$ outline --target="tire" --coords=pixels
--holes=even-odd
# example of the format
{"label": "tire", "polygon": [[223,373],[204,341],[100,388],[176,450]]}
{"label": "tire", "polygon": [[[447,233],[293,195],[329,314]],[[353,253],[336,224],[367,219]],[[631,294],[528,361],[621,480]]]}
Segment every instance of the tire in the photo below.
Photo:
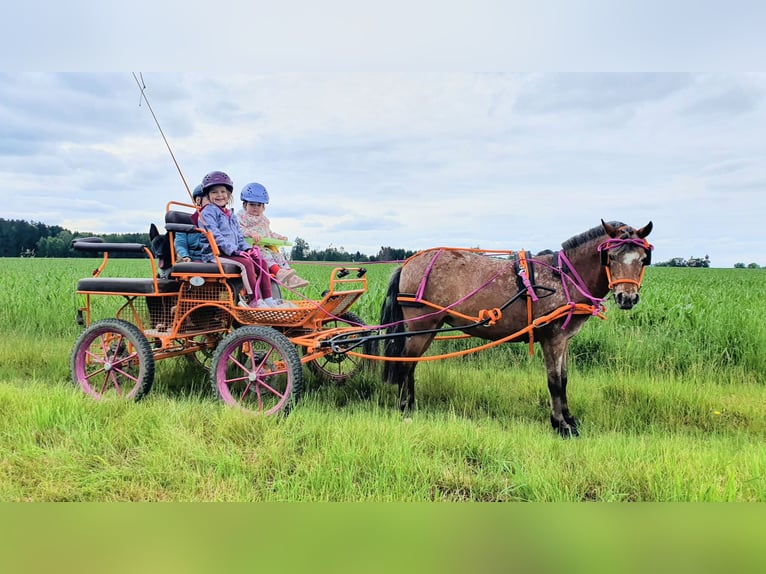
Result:
{"label": "tire", "polygon": [[95,322],[83,331],[76,341],[70,357],[70,368],[73,381],[88,395],[96,399],[100,399],[111,396],[138,401],[149,393],[154,382],[155,363],[152,349],[142,331],[132,324],[120,319],[110,318]]}
{"label": "tire", "polygon": [[193,353],[186,355],[188,361],[195,366],[200,367],[206,370],[210,368],[215,348],[220,340],[220,334],[214,334],[200,335],[192,338],[191,343],[203,345],[205,347]]}
{"label": "tire", "polygon": [[297,402],[303,390],[303,371],[299,356],[293,344],[280,332],[270,327],[260,326],[244,326],[234,330],[221,341],[214,352],[210,371],[213,390],[224,403],[252,413],[269,415],[277,413],[287,414]]}
{"label": "tire", "polygon": [[[308,367],[312,372],[325,380],[339,384],[343,383],[355,375],[363,368],[365,360],[342,353],[331,352],[307,363]],[[334,319],[323,324],[323,329],[332,329],[342,327],[365,325],[364,321],[353,312],[346,312],[337,319]],[[365,349],[365,354],[370,354],[369,349]]]}

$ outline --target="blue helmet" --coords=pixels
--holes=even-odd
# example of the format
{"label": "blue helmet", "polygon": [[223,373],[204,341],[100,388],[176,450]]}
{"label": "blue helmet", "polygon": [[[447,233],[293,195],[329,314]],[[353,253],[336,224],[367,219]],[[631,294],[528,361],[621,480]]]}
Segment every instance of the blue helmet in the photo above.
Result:
{"label": "blue helmet", "polygon": [[254,182],[248,184],[242,189],[240,197],[243,202],[259,203],[268,204],[269,202],[269,194],[263,185]]}
{"label": "blue helmet", "polygon": [[194,189],[192,193],[192,198],[195,199],[203,196],[203,189],[201,183],[194,188]]}

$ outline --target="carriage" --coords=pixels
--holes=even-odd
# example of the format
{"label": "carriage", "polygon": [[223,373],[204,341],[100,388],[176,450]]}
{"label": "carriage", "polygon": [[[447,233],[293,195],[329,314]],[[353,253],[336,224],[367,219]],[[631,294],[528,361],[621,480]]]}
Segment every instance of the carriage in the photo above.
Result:
{"label": "carriage", "polygon": [[[381,325],[367,326],[350,308],[367,290],[366,269],[358,267],[335,267],[321,300],[296,300],[291,307],[245,308],[236,305],[241,281],[239,268],[221,259],[213,235],[193,225],[190,212],[176,209],[195,207],[172,201],[167,206],[165,220],[169,253],[160,253],[141,244],[104,243],[100,238],[76,239],[72,246],[79,251],[104,254],[102,263],[92,277],[79,280],[76,292],[82,300],[77,319],[86,327],[75,343],[70,362],[73,379],[87,394],[97,398],[111,394],[139,400],[151,390],[156,360],[185,355],[209,368],[212,387],[223,402],[260,414],[288,413],[303,391],[303,365],[331,380],[344,381],[362,368],[364,359],[384,360],[383,379],[399,386],[399,407],[406,413],[415,407],[414,371],[418,361],[438,359],[449,355],[423,356],[434,339],[454,330],[489,342],[464,352],[472,352],[507,342],[540,344],[545,362],[553,428],[564,437],[578,435],[578,420],[570,414],[567,398],[567,344],[590,316],[604,317],[606,295],[611,292],[619,308],[628,310],[637,304],[645,267],[650,264],[652,247],[645,238],[653,230],[651,221],[639,230],[619,222],[604,222],[563,242],[561,251],[532,255],[526,252],[502,252],[503,257],[491,257],[468,249],[434,248],[416,253],[393,273],[381,312]],[[175,261],[172,234],[191,231],[206,233],[216,261],[209,263]],[[144,253],[153,269],[151,279],[114,278],[101,276],[111,253]],[[121,297],[116,313],[98,317],[96,300]],[[385,343],[382,356],[374,352],[380,339]],[[166,276],[159,276],[158,266],[168,269]]]}
{"label": "carriage", "polygon": [[[331,337],[349,332],[348,344],[365,333],[364,322],[349,309],[367,290],[366,269],[358,267],[335,267],[330,274],[329,287],[318,301],[303,299],[293,301],[291,307],[249,308],[237,305],[241,283],[240,268],[221,259],[213,235],[193,224],[191,218],[192,205],[172,201],[166,206],[164,239],[169,252],[149,248],[140,243],[107,243],[97,236],[73,240],[73,249],[104,256],[92,277],[79,279],[77,321],[85,328],[76,341],[69,360],[73,379],[87,395],[97,398],[112,395],[137,400],[147,395],[153,385],[156,361],[183,355],[209,369],[212,386],[221,400],[244,410],[268,414],[290,411],[303,390],[303,365],[329,380],[344,381],[360,368],[360,361],[345,355],[339,346],[326,344]],[[206,233],[216,260],[209,263],[176,261],[172,240],[175,233],[192,231]],[[108,277],[104,272],[111,254],[144,254],[149,261],[151,278]],[[103,304],[107,298],[113,305]]]}

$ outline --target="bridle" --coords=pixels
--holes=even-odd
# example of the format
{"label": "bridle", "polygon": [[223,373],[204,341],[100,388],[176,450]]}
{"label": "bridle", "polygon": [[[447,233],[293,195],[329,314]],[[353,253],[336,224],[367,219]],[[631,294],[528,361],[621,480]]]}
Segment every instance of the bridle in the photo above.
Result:
{"label": "bridle", "polygon": [[[611,290],[615,285],[627,283],[635,285],[640,290],[646,266],[651,265],[651,252],[654,247],[644,238],[610,238],[598,245],[597,249],[601,256],[601,265],[605,267],[608,283],[608,288]],[[612,278],[608,255],[608,250],[626,244],[636,245],[644,249],[646,254],[642,262],[643,265],[638,280],[627,278],[622,278],[614,279]]]}

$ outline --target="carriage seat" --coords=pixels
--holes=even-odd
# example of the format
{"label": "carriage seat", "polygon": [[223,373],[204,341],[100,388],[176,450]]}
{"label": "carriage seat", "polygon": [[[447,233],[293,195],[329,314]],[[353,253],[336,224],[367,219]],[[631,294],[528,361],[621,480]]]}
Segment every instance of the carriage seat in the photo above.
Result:
{"label": "carriage seat", "polygon": [[[140,295],[150,295],[155,294],[153,279],[97,277],[99,278],[88,278],[79,280],[77,286],[77,292],[106,293]],[[157,286],[158,292],[164,294],[176,293],[180,290],[181,282],[170,279],[157,279]]]}
{"label": "carriage seat", "polygon": [[[95,277],[78,280],[77,292],[106,293],[140,295],[151,295],[157,293],[177,293],[180,289],[180,283],[174,280],[164,279],[157,279],[157,291],[155,291],[155,284],[153,279],[134,278]],[[146,246],[140,243],[114,243],[104,242],[103,238],[97,237],[75,238],[71,243],[71,247],[75,250],[94,253],[133,253],[146,255],[148,250]]]}
{"label": "carriage seat", "polygon": [[165,217],[165,227],[168,232],[193,232],[197,229],[192,220],[192,214],[187,212],[171,210],[166,212]]}
{"label": "carriage seat", "polygon": [[[191,213],[180,211],[171,210],[166,212],[165,217],[165,230],[170,233],[181,232],[186,233],[198,231],[198,227],[193,222]],[[219,270],[218,265],[214,262],[181,262],[174,265],[170,274],[192,275],[197,274],[219,274]],[[223,262],[222,266],[225,274],[230,275],[240,275],[241,270],[238,266],[232,263]]]}

